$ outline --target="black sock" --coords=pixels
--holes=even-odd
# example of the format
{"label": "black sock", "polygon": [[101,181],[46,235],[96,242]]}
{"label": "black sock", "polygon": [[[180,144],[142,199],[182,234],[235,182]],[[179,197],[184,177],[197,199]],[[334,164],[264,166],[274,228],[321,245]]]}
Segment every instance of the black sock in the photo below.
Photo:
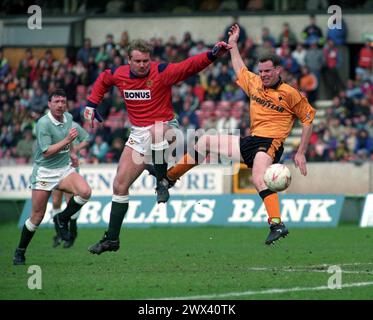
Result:
{"label": "black sock", "polygon": [[169,150],[167,149],[163,150],[152,150],[152,158],[155,170],[156,170],[157,178],[157,180],[161,180],[162,178],[166,177],[168,165],[166,161],[164,160],[167,158],[166,153]]}
{"label": "black sock", "polygon": [[77,236],[77,219],[70,219],[69,225],[69,229],[71,237],[76,238]]}
{"label": "black sock", "polygon": [[77,203],[74,199],[74,197],[71,197],[71,198],[65,209],[60,213],[59,214],[59,218],[63,220],[68,221],[72,215],[73,215],[80,210],[83,205]]}
{"label": "black sock", "polygon": [[119,240],[119,236],[123,221],[125,215],[128,209],[128,202],[124,203],[120,203],[112,201],[112,207],[111,209],[109,225],[107,233],[107,239],[110,240]]}
{"label": "black sock", "polygon": [[272,194],[277,192],[271,191],[270,189],[266,189],[261,191],[260,190],[259,195],[262,199],[262,200],[269,195],[270,195]]}
{"label": "black sock", "polygon": [[59,238],[59,230],[57,226],[57,223],[54,223],[54,228],[56,232],[56,234]]}
{"label": "black sock", "polygon": [[18,248],[25,249],[27,248],[31,240],[35,233],[35,231],[29,231],[26,226],[27,225],[24,225],[22,231],[20,241],[18,247]]}

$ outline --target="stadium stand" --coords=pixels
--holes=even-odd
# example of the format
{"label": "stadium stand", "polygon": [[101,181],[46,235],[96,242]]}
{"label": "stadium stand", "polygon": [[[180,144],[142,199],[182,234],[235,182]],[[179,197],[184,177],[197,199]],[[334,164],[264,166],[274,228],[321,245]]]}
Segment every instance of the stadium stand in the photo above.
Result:
{"label": "stadium stand", "polygon": [[[124,29],[120,40],[108,33],[99,47],[92,47],[90,39],[85,39],[81,47],[75,48],[74,54],[65,48],[5,48],[0,51],[0,152],[3,163],[9,162],[24,163],[30,162],[30,157],[21,156],[17,150],[25,133],[33,130],[35,121],[43,115],[47,107],[46,97],[51,90],[62,86],[67,92],[69,109],[75,120],[83,125],[90,134],[90,147],[94,146],[96,137],[101,136],[109,151],[113,146],[113,141],[122,134],[127,138],[129,124],[121,97],[115,89],[108,93],[99,108],[106,119],[102,128],[91,128],[82,122],[81,114],[92,85],[100,72],[107,68],[115,68],[126,61],[126,48],[131,35]],[[373,47],[371,42],[361,43],[359,54],[351,66],[348,66],[349,46],[334,47],[330,40],[324,44],[313,44],[301,46],[305,42],[292,33],[292,45],[289,45],[286,35],[288,25],[284,21],[285,33],[279,38],[282,42],[276,42],[272,36],[270,41],[261,41],[262,34],[251,34],[242,46],[241,53],[250,69],[255,71],[254,59],[259,52],[268,50],[282,55],[284,71],[282,76],[285,81],[298,88],[301,77],[301,67],[305,65],[318,80],[317,87],[312,94],[317,112],[315,121],[316,133],[314,140],[314,149],[322,149],[322,156],[311,158],[326,161],[338,160],[351,161],[358,159],[373,159],[372,149],[373,79],[372,71]],[[220,62],[212,65],[198,75],[175,87],[173,91],[173,101],[179,121],[195,128],[240,129],[242,135],[247,134],[249,121],[247,97],[235,83],[234,74],[228,56]],[[157,60],[176,62],[198,50],[198,45],[203,45],[203,50],[210,46],[201,39],[195,39],[191,33],[186,31],[183,39],[179,43],[174,36],[168,39],[158,38],[149,39],[154,46],[154,55]],[[290,159],[300,139],[301,128],[295,127],[285,145],[285,160]],[[347,138],[342,130],[356,134],[356,139],[352,138],[346,156],[334,160],[333,154],[339,150],[342,140]],[[345,60],[344,67],[350,70],[346,78],[346,72],[339,69],[336,61],[332,59],[338,49]],[[114,161],[105,157],[93,157],[91,152],[85,152],[86,163]],[[329,130],[330,123],[337,123],[338,130]],[[266,34],[270,35],[270,27],[265,27]],[[323,66],[315,70],[315,65],[320,67],[319,58]],[[294,37],[298,40],[298,46],[294,45]],[[338,82],[332,80],[339,78]]]}

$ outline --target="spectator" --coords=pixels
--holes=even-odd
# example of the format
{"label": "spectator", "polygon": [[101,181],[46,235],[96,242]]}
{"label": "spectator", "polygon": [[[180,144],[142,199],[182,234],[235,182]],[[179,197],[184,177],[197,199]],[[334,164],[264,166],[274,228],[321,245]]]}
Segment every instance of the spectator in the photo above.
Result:
{"label": "spectator", "polygon": [[311,14],[309,17],[310,21],[309,25],[305,27],[302,33],[302,37],[304,40],[305,45],[310,45],[315,42],[320,44],[324,43],[322,30],[316,24],[316,19],[315,15]]}
{"label": "spectator", "polygon": [[209,100],[217,101],[220,100],[222,91],[222,89],[219,85],[217,80],[214,78],[212,78],[208,87],[206,91],[206,98]]}
{"label": "spectator", "polygon": [[44,110],[48,107],[48,97],[46,93],[44,92],[40,86],[37,86],[37,87],[33,96],[30,103],[30,109],[35,112],[41,114],[45,111]]}
{"label": "spectator", "polygon": [[81,60],[84,64],[88,64],[89,58],[89,57],[93,56],[94,57],[96,56],[97,50],[93,48],[92,47],[90,38],[85,38],[84,41],[83,47],[79,49],[76,56],[76,60]]}
{"label": "spectator", "polygon": [[112,143],[112,147],[110,149],[108,154],[112,154],[112,161],[118,163],[121,156],[122,152],[124,148],[124,140],[118,137],[114,139]]}
{"label": "spectator", "polygon": [[3,166],[7,166],[16,165],[16,162],[15,157],[12,153],[12,150],[7,148],[3,154],[0,148],[0,167]]}
{"label": "spectator", "polygon": [[28,163],[31,158],[33,154],[33,146],[34,142],[33,137],[31,130],[26,130],[24,133],[24,138],[20,140],[17,144],[16,149],[16,156],[20,158],[22,158],[25,160],[21,162],[23,163]]}
{"label": "spectator", "polygon": [[305,58],[306,58],[307,50],[306,51],[301,43],[298,43],[295,50],[291,53],[292,57],[297,61],[298,65],[302,67],[306,65]]}
{"label": "spectator", "polygon": [[90,150],[91,156],[95,158],[101,163],[105,162],[105,158],[107,151],[108,153],[109,148],[108,144],[104,141],[102,136],[101,135],[97,135],[95,138],[95,141]]}
{"label": "spectator", "polygon": [[220,72],[216,79],[219,86],[224,89],[225,86],[232,83],[233,79],[232,74],[231,75],[227,65],[222,65]]}
{"label": "spectator", "polygon": [[344,20],[345,19],[341,19],[341,28],[337,28],[337,27],[332,28],[328,27],[327,36],[327,38],[333,40],[334,44],[337,46],[341,46],[346,44],[347,34],[348,36],[348,31],[347,26]]}
{"label": "spectator", "polygon": [[342,58],[338,48],[336,48],[332,39],[328,39],[327,44],[324,46],[323,51],[325,62],[325,67],[324,72],[325,82],[328,88],[329,92],[329,96],[336,96],[339,92],[345,88],[345,86],[341,78],[338,70],[340,67],[342,62]]}
{"label": "spectator", "polygon": [[104,52],[107,54],[109,54],[111,50],[115,48],[116,46],[114,42],[114,36],[111,34],[107,34],[106,36],[106,40],[103,46],[104,46]]}
{"label": "spectator", "polygon": [[372,46],[370,41],[366,41],[364,46],[361,49],[359,53],[358,64],[358,65],[356,69],[356,73],[360,75],[365,79],[369,78],[372,74],[373,68],[373,46]]}
{"label": "spectator", "polygon": [[188,56],[194,56],[206,51],[207,50],[208,50],[203,40],[199,40],[196,44],[196,45],[191,48],[188,54],[190,55]]}
{"label": "spectator", "polygon": [[99,64],[101,62],[107,63],[106,62],[109,58],[109,54],[107,53],[105,49],[105,45],[101,45],[103,46],[100,46],[99,50],[96,55],[95,58],[95,63]]}
{"label": "spectator", "polygon": [[261,38],[263,43],[267,41],[270,42],[272,47],[275,47],[276,43],[275,39],[270,33],[270,31],[268,27],[263,27],[262,29],[262,33]]}
{"label": "spectator", "polygon": [[288,22],[284,22],[283,25],[283,29],[278,38],[278,44],[282,44],[285,41],[290,46],[294,48],[297,44],[297,38],[294,32],[292,31]]}
{"label": "spectator", "polygon": [[322,68],[323,68],[325,64],[325,60],[324,55],[321,49],[319,49],[316,41],[312,41],[310,48],[307,51],[305,57],[305,63],[311,72],[315,74],[318,80],[320,80]]}
{"label": "spectator", "polygon": [[305,66],[300,69],[302,73],[299,79],[299,88],[306,93],[306,95],[311,105],[316,101],[317,96],[318,82],[317,78],[314,74],[309,71],[308,67]]}
{"label": "spectator", "polygon": [[2,49],[0,49],[0,80],[3,80],[7,74],[9,70],[9,65],[8,61],[6,57],[4,57],[4,54]]}
{"label": "spectator", "polygon": [[119,42],[117,45],[117,50],[120,56],[124,58],[125,57],[127,56],[127,48],[129,44],[130,39],[129,34],[127,31],[123,31],[121,34],[121,37]]}
{"label": "spectator", "polygon": [[369,156],[372,153],[373,149],[373,142],[372,138],[368,135],[368,133],[366,129],[361,129],[363,130],[359,130],[357,134],[357,141],[354,152],[355,151],[357,153],[362,150],[366,152]]}
{"label": "spectator", "polygon": [[27,82],[29,82],[29,77],[32,69],[35,63],[35,61],[32,54],[32,50],[29,48],[25,50],[25,54],[24,58],[20,61],[17,69],[17,73],[16,74],[19,79],[24,77],[25,78],[27,79]]}
{"label": "spectator", "polygon": [[191,109],[191,102],[190,100],[186,100],[184,101],[183,110],[179,116],[179,121],[182,122],[184,117],[187,117],[188,119],[188,125],[198,129],[199,127],[199,123],[198,118],[194,110]]}
{"label": "spectator", "polygon": [[298,77],[300,72],[299,65],[298,65],[296,60],[291,56],[291,53],[289,48],[285,48],[284,51],[284,55],[281,59],[281,64],[286,71],[287,71],[296,77]]}

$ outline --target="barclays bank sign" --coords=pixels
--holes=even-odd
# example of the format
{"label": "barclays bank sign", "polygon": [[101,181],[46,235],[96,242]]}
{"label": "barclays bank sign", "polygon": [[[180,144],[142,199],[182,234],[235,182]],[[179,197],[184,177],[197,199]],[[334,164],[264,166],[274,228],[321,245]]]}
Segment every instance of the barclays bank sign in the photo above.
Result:
{"label": "barclays bank sign", "polygon": [[[130,196],[129,209],[124,220],[125,227],[176,226],[200,226],[205,225],[261,227],[266,226],[268,216],[260,197],[255,195],[222,194],[224,195],[175,195],[171,197],[167,204],[157,204],[155,195],[151,196]],[[343,204],[344,196],[338,195],[280,195],[282,220],[290,227],[334,227],[338,225]],[[82,227],[107,227],[109,220],[111,205],[111,197],[93,197],[81,210],[77,223]],[[19,224],[20,228],[29,215],[31,208],[31,201],[27,199]],[[49,203],[41,226],[52,226],[51,203]]]}

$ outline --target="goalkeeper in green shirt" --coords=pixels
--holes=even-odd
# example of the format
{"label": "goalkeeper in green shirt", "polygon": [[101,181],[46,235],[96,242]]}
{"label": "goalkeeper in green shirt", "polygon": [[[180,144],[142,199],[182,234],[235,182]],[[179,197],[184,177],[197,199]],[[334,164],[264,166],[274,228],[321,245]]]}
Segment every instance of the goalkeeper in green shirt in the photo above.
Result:
{"label": "goalkeeper in green shirt", "polygon": [[38,120],[36,127],[36,149],[34,155],[34,164],[31,178],[32,200],[31,216],[26,220],[21,233],[20,241],[14,255],[13,260],[14,265],[21,265],[25,264],[25,252],[38,227],[43,219],[46,209],[47,203],[53,189],[56,189],[73,194],[65,209],[54,217],[54,222],[56,223],[59,236],[67,242],[70,238],[70,234],[68,228],[68,221],[89,199],[91,195],[91,188],[79,173],[75,172],[78,165],[78,159],[72,143],[77,138],[78,134],[77,129],[72,127],[72,115],[66,112],[66,95],[63,90],[59,89],[50,94],[48,101],[49,112]]}

